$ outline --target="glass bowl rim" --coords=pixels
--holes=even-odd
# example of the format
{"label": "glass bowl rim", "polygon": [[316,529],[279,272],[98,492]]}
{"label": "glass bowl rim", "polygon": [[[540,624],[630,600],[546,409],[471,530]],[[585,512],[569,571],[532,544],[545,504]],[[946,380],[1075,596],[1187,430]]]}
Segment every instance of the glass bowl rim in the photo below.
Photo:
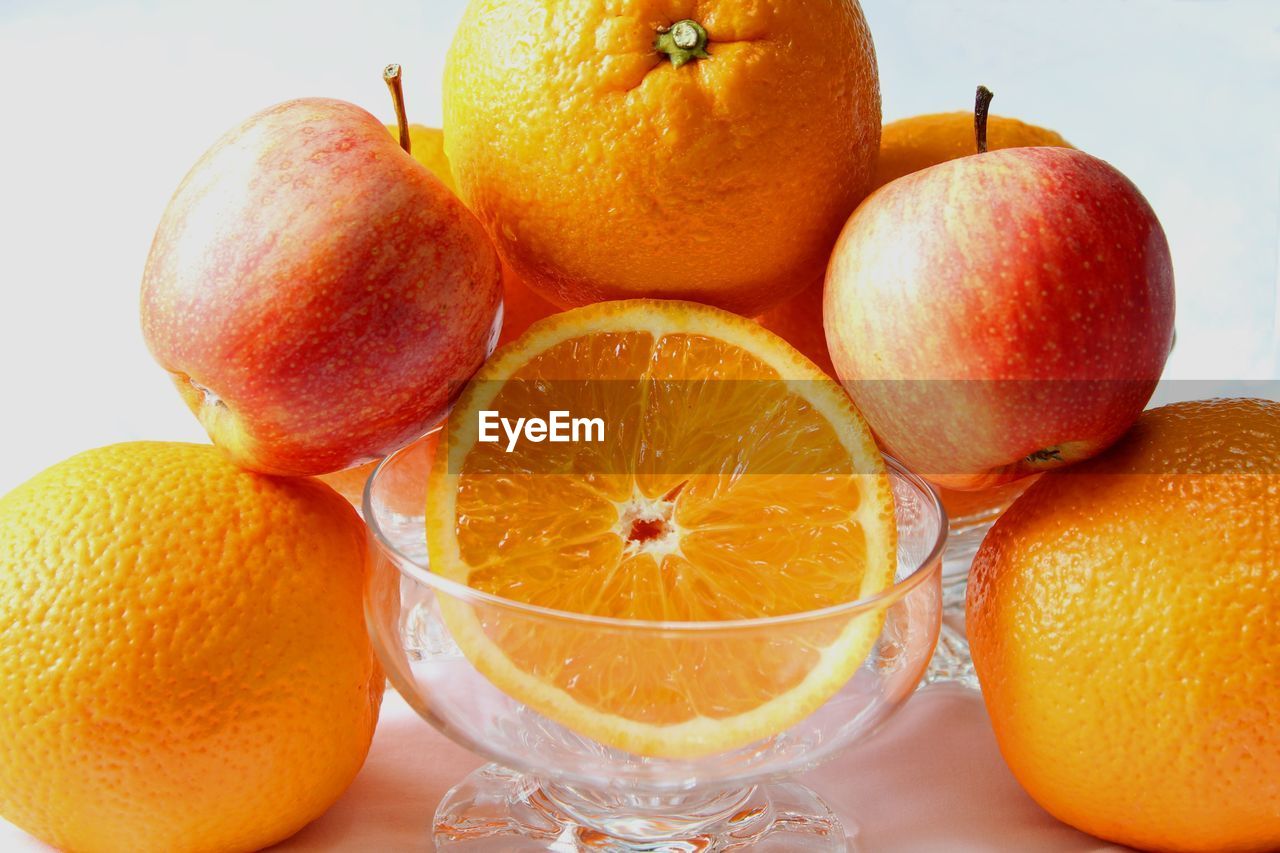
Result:
{"label": "glass bowl rim", "polygon": [[769,617],[718,621],[664,621],[628,619],[577,613],[532,604],[481,591],[432,572],[428,566],[400,550],[387,536],[374,510],[373,497],[374,485],[382,473],[437,429],[382,459],[367,480],[362,491],[362,514],[375,546],[389,552],[397,571],[408,579],[459,600],[519,612],[532,617],[575,623],[614,630],[677,633],[727,632],[802,624],[888,607],[904,598],[933,575],[941,571],[942,557],[947,543],[949,523],[947,512],[935,487],[887,454],[882,454],[890,475],[896,475],[925,495],[938,520],[938,533],[928,554],[914,565],[906,576],[879,593],[859,599],[819,609]]}

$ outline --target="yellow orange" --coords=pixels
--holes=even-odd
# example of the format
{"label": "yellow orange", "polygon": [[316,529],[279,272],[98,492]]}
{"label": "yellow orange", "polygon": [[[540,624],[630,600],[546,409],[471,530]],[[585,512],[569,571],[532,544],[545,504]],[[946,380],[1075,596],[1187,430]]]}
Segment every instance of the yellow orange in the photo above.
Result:
{"label": "yellow orange", "polygon": [[[421,440],[422,452],[415,454],[392,471],[384,472],[379,498],[390,510],[407,514],[418,509],[416,498],[410,499],[410,495],[420,494],[422,485],[428,477],[439,433],[435,432]],[[336,491],[356,507],[362,507],[365,488],[370,478],[381,464],[381,460],[317,478]]]}
{"label": "yellow orange", "polygon": [[364,761],[378,715],[384,683],[364,627],[361,603],[366,544],[363,526],[349,504],[317,481],[275,479],[239,471],[212,447],[140,442],[90,451],[54,466],[0,499],[0,746],[0,816],[50,844],[72,851],[212,851],[260,849],[287,837],[321,814],[349,785]]}
{"label": "yellow orange", "polygon": [[[884,126],[879,158],[873,187],[877,188],[897,179],[932,166],[977,153],[973,111],[921,115],[889,123]],[[1012,118],[992,115],[988,119],[988,149],[995,150],[1023,147],[1073,147],[1057,132]]]}
{"label": "yellow orange", "polygon": [[[500,353],[478,374],[453,411],[430,478],[427,529],[433,571],[479,591],[558,612],[639,622],[722,622],[792,615],[859,600],[890,585],[896,563],[894,508],[887,474],[869,431],[841,388],[779,339],[744,318],[692,303],[635,301],[600,304],[550,318]],[[567,617],[539,619],[488,604],[474,606],[446,597],[442,606],[453,634],[474,664],[508,693],[587,736],[636,753],[682,757],[737,747],[780,732],[816,709],[848,680],[867,654],[883,620],[878,612],[748,631],[671,636],[651,629],[591,629]],[[479,442],[479,413],[496,410],[509,420],[557,410],[600,417],[608,430],[604,442],[507,446]]]}
{"label": "yellow orange", "polygon": [[757,318],[764,327],[787,341],[812,361],[829,376],[834,378],[836,374],[827,345],[823,323],[824,276],[803,289],[800,293],[786,300]]}
{"label": "yellow orange", "polygon": [[[782,3],[750,0],[628,0],[608,4],[590,0],[470,0],[449,54],[445,82],[445,143],[462,197],[486,224],[504,260],[538,293],[561,306],[578,306],[602,300],[641,297],[686,298],[753,315],[797,291],[820,274],[842,225],[869,188],[879,143],[880,107],[878,75],[870,33],[857,0]],[[702,55],[674,46],[684,36]]]}
{"label": "yellow orange", "polygon": [[1169,406],[1146,413],[1127,437],[1099,458],[1042,477],[997,523],[976,556],[969,594],[968,624],[973,656],[1001,751],[1019,781],[1042,806],[1067,823],[1111,841],[1160,851],[1267,851],[1280,849],[1280,492],[1280,402],[1259,400],[1220,400]]}
{"label": "yellow orange", "polygon": [[[917,116],[886,124],[883,129],[878,165],[871,186],[873,190],[908,174],[977,152],[973,112],[955,112]],[[823,324],[823,281],[821,277],[798,294],[782,302],[758,318],[764,326],[784,338],[832,376],[836,374],[828,351]],[[1011,118],[990,115],[988,126],[989,150],[1019,147],[1072,147],[1058,133]]]}
{"label": "yellow orange", "polygon": [[[439,179],[456,195],[457,189],[444,149],[443,134],[441,130],[418,124],[409,124],[410,151],[413,158]],[[387,130],[399,140],[399,130],[397,125],[387,125]]]}

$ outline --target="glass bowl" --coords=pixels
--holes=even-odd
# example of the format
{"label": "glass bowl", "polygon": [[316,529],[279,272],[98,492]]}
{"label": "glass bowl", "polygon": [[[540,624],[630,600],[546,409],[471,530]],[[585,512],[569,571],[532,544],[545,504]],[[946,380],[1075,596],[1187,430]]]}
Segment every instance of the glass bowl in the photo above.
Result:
{"label": "glass bowl", "polygon": [[939,489],[940,499],[948,515],[948,536],[943,558],[942,578],[943,588],[943,622],[937,649],[927,677],[929,683],[951,683],[975,690],[979,687],[968,643],[965,620],[966,600],[970,569],[981,544],[994,525],[1004,513],[1039,477],[1032,476],[1001,487],[977,492],[958,492]]}
{"label": "glass bowl", "polygon": [[[914,693],[924,675],[938,639],[942,613],[941,567],[947,527],[946,514],[930,486],[889,459],[900,537],[895,585],[879,596],[817,612],[758,620],[718,623],[663,623],[616,620],[547,610],[485,594],[437,576],[429,570],[425,534],[426,485],[436,437],[430,436],[382,461],[365,488],[363,514],[371,530],[372,558],[365,600],[369,629],[391,684],[421,716],[454,741],[492,762],[453,788],[438,808],[433,829],[436,848],[505,851],[517,849],[713,851],[749,848],[784,851],[848,849],[844,828],[818,796],[789,779],[869,736]],[[610,666],[610,677],[623,682],[661,656],[706,679],[714,679],[721,666],[762,654],[784,666],[793,656],[812,654],[814,638],[842,629],[854,619],[884,619],[872,651],[853,676],[821,707],[787,731],[744,747],[694,758],[654,758],[624,752],[578,734],[505,694],[474,666],[450,634],[445,615],[461,607],[486,626],[500,625],[504,635],[543,639],[570,658],[574,649],[631,649]]]}

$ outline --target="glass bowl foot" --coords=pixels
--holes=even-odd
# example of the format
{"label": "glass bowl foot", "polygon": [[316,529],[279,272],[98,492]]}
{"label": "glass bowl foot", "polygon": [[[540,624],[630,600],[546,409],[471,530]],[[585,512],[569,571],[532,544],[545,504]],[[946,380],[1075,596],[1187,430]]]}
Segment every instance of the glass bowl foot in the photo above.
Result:
{"label": "glass bowl foot", "polygon": [[[948,531],[948,539],[943,555],[943,579],[944,591],[960,586],[960,594],[957,600],[963,613],[964,591],[973,561],[985,537],[1008,506],[1001,505],[974,515],[950,520]],[[943,606],[953,608],[955,601],[947,600]]]}
{"label": "glass bowl foot", "polygon": [[943,593],[943,618],[937,646],[920,688],[940,683],[955,684],[974,690],[979,689],[978,679],[974,668],[965,626],[965,604],[968,582],[967,575],[944,582]]}
{"label": "glass bowl foot", "polygon": [[943,618],[937,648],[921,687],[942,683],[955,684],[975,690],[979,687],[972,660],[965,627],[965,608],[970,569],[982,541],[1017,494],[999,496],[1003,499],[994,506],[966,517],[953,519],[949,526],[947,543],[943,557]]}
{"label": "glass bowl foot", "polygon": [[843,828],[826,804],[807,788],[791,782],[768,784],[711,795],[693,793],[663,797],[587,790],[542,782],[493,764],[476,771],[446,795],[434,816],[434,842],[437,849],[501,853],[526,850],[546,850],[561,853],[600,851],[607,853],[715,853],[740,850],[845,853],[851,846]]}

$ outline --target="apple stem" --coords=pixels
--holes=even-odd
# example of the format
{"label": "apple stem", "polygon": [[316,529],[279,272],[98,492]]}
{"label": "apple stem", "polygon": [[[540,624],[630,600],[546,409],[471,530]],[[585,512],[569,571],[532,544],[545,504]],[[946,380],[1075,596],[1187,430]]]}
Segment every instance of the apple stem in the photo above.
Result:
{"label": "apple stem", "polygon": [[977,90],[975,110],[975,133],[978,153],[986,153],[988,149],[988,130],[990,107],[995,94],[985,86],[979,86]]}
{"label": "apple stem", "polygon": [[676,69],[692,61],[711,58],[706,49],[709,42],[709,35],[706,29],[699,23],[690,19],[685,19],[659,31],[654,46],[656,51],[667,56]]}
{"label": "apple stem", "polygon": [[396,63],[391,63],[384,69],[383,76],[392,96],[398,126],[399,144],[406,153],[411,154],[411,143],[402,84],[402,70],[400,65]]}

